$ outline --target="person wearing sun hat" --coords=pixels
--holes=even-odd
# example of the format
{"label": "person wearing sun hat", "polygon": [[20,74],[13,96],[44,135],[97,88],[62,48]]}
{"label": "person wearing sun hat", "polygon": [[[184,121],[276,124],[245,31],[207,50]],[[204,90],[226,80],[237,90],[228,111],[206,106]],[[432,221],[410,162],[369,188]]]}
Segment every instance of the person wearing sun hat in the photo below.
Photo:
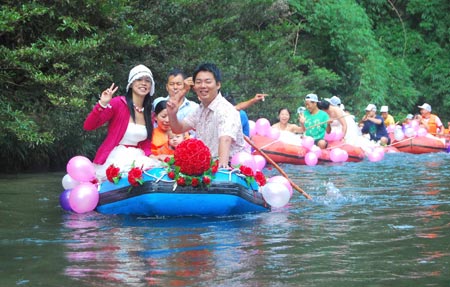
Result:
{"label": "person wearing sun hat", "polygon": [[121,172],[125,172],[135,166],[142,166],[146,169],[159,165],[158,161],[148,157],[151,152],[151,142],[153,130],[152,115],[151,116],[153,97],[155,90],[155,85],[152,72],[149,68],[143,65],[137,65],[130,70],[126,90],[126,95],[113,97],[119,88],[114,83],[100,94],[99,100],[87,117],[84,123],[84,129],[88,131],[94,130],[106,124],[108,129],[105,139],[98,149],[93,161],[96,171],[97,178],[101,181],[106,180],[106,170],[112,164],[119,168]]}
{"label": "person wearing sun hat", "polygon": [[392,115],[389,114],[389,111],[388,106],[382,106],[380,109],[380,113],[382,118],[383,118],[385,126],[388,127],[391,125],[395,125],[395,121]]}
{"label": "person wearing sun hat", "polygon": [[319,100],[317,94],[309,94],[305,96],[305,105],[306,109],[303,114],[299,114],[299,122],[300,132],[307,136],[311,136],[314,140],[315,144],[322,149],[326,148],[328,144],[325,139],[325,133],[330,132],[331,128],[328,122],[329,118],[328,114],[318,108],[318,104]]}
{"label": "person wearing sun hat", "polygon": [[362,124],[361,134],[369,134],[372,141],[378,142],[382,145],[390,145],[390,139],[382,117],[376,114],[377,108],[374,104],[368,104],[365,110],[366,113],[359,124]]}
{"label": "person wearing sun hat", "polygon": [[340,98],[336,96],[332,96],[331,98],[325,98],[324,100],[330,103],[330,105],[339,107],[341,106],[341,102]]}
{"label": "person wearing sun hat", "polygon": [[419,123],[420,125],[427,129],[428,133],[432,134],[433,135],[440,134],[444,134],[445,127],[444,127],[442,122],[438,116],[434,114],[431,113],[432,109],[430,105],[427,103],[422,104],[424,105],[418,106],[420,109],[421,118],[420,116]]}

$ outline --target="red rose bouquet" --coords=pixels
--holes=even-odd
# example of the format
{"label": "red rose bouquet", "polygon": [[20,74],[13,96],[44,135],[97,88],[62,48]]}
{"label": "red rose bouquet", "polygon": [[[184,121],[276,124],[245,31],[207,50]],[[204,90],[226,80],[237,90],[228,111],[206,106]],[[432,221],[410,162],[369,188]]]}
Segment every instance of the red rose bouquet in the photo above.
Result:
{"label": "red rose bouquet", "polygon": [[201,186],[209,186],[214,176],[218,169],[218,161],[213,161],[208,147],[200,140],[192,138],[184,141],[177,146],[173,158],[164,160],[168,165],[167,176],[176,181],[176,184],[182,186],[190,185],[194,187]]}
{"label": "red rose bouquet", "polygon": [[211,154],[208,147],[200,140],[192,138],[193,139],[188,139],[179,144],[176,149],[174,155],[175,162],[174,163],[175,165],[180,167],[180,172],[188,175],[192,175],[196,176],[201,175],[209,169],[211,164]]}

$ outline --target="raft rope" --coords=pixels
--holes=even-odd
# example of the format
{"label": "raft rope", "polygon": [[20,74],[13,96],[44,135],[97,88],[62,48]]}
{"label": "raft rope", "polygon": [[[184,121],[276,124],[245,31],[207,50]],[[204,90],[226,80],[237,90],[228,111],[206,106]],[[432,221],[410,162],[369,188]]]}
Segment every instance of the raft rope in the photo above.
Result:
{"label": "raft rope", "polygon": [[275,140],[265,145],[260,147],[260,149],[264,149],[269,146],[273,144],[282,141],[278,139],[276,140]]}
{"label": "raft rope", "polygon": [[[152,178],[155,179],[155,183],[161,182],[172,183],[176,182],[175,180],[171,179],[164,179],[165,176],[168,175],[167,171],[164,171],[160,173],[160,176],[156,176],[147,172],[148,171],[144,171],[143,173]],[[220,169],[215,173],[220,173],[228,175],[228,180],[231,181],[232,179],[232,174],[237,174],[235,175],[245,180],[246,178],[246,176],[240,172],[240,169],[235,169],[237,168],[230,170]]]}

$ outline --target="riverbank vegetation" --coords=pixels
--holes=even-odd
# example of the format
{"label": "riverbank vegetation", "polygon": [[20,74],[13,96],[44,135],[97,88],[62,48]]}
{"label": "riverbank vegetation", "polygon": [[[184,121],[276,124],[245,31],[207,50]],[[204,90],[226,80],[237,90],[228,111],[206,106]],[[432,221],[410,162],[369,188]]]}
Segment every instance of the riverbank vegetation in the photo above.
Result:
{"label": "riverbank vegetation", "polygon": [[[251,119],[263,117],[275,122],[277,110],[285,106],[295,111],[307,93],[314,92],[323,98],[338,95],[349,110],[358,117],[368,103],[389,106],[392,114],[400,119],[407,114],[418,112],[417,105],[428,102],[445,123],[450,119],[450,48],[450,2],[446,0],[328,0],[324,1],[294,0],[269,1],[265,0],[215,1],[184,0],[140,1],[110,0],[20,1],[2,0],[0,16],[0,82],[2,89],[0,97],[0,146],[1,171],[48,170],[62,169],[71,157],[80,154],[92,157],[104,135],[104,131],[86,133],[82,129],[83,121],[97,99],[100,91],[114,82],[120,86],[119,93],[124,93],[129,69],[139,63],[147,65],[153,72],[156,82],[156,96],[165,96],[165,80],[167,72],[174,67],[183,68],[189,75],[197,64],[206,61],[215,62],[223,72],[223,91],[231,93],[237,101],[245,100],[257,93],[268,93],[270,97],[247,110]],[[196,99],[192,92],[188,97]]]}

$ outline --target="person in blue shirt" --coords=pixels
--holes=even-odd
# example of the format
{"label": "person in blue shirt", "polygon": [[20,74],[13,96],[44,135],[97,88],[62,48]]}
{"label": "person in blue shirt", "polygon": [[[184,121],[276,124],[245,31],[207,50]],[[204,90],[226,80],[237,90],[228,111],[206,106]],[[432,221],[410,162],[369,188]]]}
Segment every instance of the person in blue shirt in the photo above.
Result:
{"label": "person in blue shirt", "polygon": [[[250,136],[250,132],[249,121],[247,113],[242,109],[239,110],[242,127],[243,132],[245,136],[249,137]],[[234,98],[231,94],[227,93],[224,93],[224,98],[234,106],[236,107],[236,102]]]}
{"label": "person in blue shirt", "polygon": [[177,117],[180,121],[186,116],[193,111],[198,107],[198,103],[187,99],[186,95],[190,90],[193,85],[192,77],[187,77],[185,73],[177,68],[171,70],[168,74],[167,78],[166,89],[168,93],[168,97],[159,97],[154,100],[154,107],[162,100],[167,100],[172,99],[177,103],[178,107]]}
{"label": "person in blue shirt", "polygon": [[385,127],[383,118],[379,115],[376,114],[377,109],[374,104],[369,104],[365,110],[366,114],[362,119],[360,123],[362,126],[361,132],[364,134],[369,134],[372,141],[378,142],[382,145],[390,145],[390,139],[386,127]]}

